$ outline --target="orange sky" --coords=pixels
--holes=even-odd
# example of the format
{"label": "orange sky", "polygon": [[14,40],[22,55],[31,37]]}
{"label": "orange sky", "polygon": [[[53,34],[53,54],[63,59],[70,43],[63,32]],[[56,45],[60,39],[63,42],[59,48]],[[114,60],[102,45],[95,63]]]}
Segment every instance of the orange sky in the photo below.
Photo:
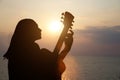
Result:
{"label": "orange sky", "polygon": [[[120,11],[120,0],[42,0],[44,1],[38,0],[0,0],[0,32],[6,32],[13,31],[18,21],[23,18],[31,18],[35,20],[39,25],[40,27],[44,29],[45,26],[49,24],[51,20],[55,20],[59,21],[60,19],[61,13],[65,11],[70,11],[75,17],[74,29],[78,29],[83,28],[87,26],[107,26],[120,25],[120,15],[119,17]],[[8,30],[10,31],[7,31]]]}
{"label": "orange sky", "polygon": [[[31,18],[35,20],[38,24],[42,30],[42,38],[43,38],[41,42],[43,45],[43,47],[47,47],[51,48],[51,44],[53,45],[52,41],[53,39],[55,40],[54,45],[58,38],[60,33],[56,35],[57,34],[49,34],[48,36],[48,26],[53,20],[60,21],[61,13],[67,11],[71,12],[75,17],[74,21],[75,21],[73,28],[74,30],[79,29],[77,30],[83,29],[90,30],[89,27],[93,26],[97,28],[101,28],[112,27],[118,25],[120,25],[120,0],[0,0],[0,34],[5,34],[8,36],[13,34],[15,27],[19,20],[23,19],[24,18]],[[51,41],[47,41],[48,37]],[[45,44],[45,45],[42,43],[43,41]],[[2,41],[0,42],[1,44],[2,42]],[[87,42],[89,39],[86,41]],[[1,35],[0,37],[2,37]],[[38,42],[40,42],[39,40]],[[4,39],[3,40],[4,42]]]}

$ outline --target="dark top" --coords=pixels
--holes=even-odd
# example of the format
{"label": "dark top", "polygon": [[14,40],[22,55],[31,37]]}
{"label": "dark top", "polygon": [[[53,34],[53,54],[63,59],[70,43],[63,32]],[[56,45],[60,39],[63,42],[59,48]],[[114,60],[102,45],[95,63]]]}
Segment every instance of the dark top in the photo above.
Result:
{"label": "dark top", "polygon": [[56,72],[57,67],[56,63],[57,59],[55,55],[48,50],[46,49],[40,49],[38,45],[35,43],[31,44],[33,45],[29,45],[22,47],[19,46],[18,48],[16,47],[17,48],[13,50],[15,51],[11,51],[15,53],[9,57],[11,58],[8,59],[8,66],[9,76],[9,80],[58,80],[57,77],[58,79]]}

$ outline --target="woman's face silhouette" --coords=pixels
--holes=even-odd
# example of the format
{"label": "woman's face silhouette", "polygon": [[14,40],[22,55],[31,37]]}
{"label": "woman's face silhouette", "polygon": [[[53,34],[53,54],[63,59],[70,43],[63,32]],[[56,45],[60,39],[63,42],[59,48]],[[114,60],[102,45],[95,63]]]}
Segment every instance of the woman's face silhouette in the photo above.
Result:
{"label": "woman's face silhouette", "polygon": [[28,25],[29,28],[28,31],[29,29],[28,34],[30,37],[30,39],[33,39],[33,41],[40,39],[41,39],[41,30],[38,26],[36,22],[32,21],[34,22],[31,22],[31,25]]}
{"label": "woman's face silhouette", "polygon": [[22,20],[17,24],[16,29],[14,34],[16,35],[18,40],[22,39],[20,40],[24,41],[34,41],[40,39],[41,39],[41,28],[40,30],[37,24],[34,20],[30,19],[24,19]]}
{"label": "woman's face silhouette", "polygon": [[40,27],[39,29],[37,25],[35,32],[34,30],[35,34],[34,32],[35,37],[34,35],[35,40],[41,39],[41,30]]}

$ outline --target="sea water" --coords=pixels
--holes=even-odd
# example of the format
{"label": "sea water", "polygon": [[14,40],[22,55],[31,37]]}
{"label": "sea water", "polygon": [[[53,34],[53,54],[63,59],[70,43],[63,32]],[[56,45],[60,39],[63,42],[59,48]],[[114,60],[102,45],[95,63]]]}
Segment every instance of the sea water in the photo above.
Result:
{"label": "sea water", "polygon": [[65,59],[65,63],[68,65],[66,65],[67,67],[66,71],[63,76],[64,80],[120,80],[120,57],[111,57],[95,56],[69,56],[69,57]]}
{"label": "sea water", "polygon": [[[111,57],[95,56],[76,56],[68,55],[65,59],[64,61],[66,65],[66,71],[63,73],[62,78],[64,80],[120,80],[120,57]],[[3,60],[3,59],[4,58],[0,57],[0,80],[8,80],[8,75],[7,64],[7,60]]]}

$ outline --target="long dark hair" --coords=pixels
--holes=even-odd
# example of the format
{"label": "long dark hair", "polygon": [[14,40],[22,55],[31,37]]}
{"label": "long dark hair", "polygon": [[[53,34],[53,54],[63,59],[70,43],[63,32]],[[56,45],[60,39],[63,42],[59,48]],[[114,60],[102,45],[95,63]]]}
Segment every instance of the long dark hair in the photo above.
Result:
{"label": "long dark hair", "polygon": [[19,21],[17,25],[13,35],[11,39],[10,45],[7,51],[3,56],[5,58],[9,59],[9,58],[14,52],[14,51],[16,48],[17,47],[20,45],[25,46],[23,45],[27,44],[28,41],[33,40],[34,40],[33,36],[34,36],[35,27],[38,27],[37,23],[33,20],[31,19],[23,19]]}

